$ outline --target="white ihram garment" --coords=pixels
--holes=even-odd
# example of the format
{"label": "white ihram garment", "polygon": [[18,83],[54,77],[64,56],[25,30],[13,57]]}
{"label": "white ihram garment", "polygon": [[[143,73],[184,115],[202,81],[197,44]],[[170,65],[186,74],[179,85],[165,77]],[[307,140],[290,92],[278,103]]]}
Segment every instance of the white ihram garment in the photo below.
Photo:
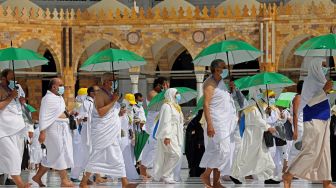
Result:
{"label": "white ihram garment", "polygon": [[70,168],[74,166],[73,157],[72,136],[71,136],[68,119],[62,119],[58,118],[64,113],[65,109],[65,103],[63,97],[56,95],[49,91],[48,91],[41,101],[41,105],[39,117],[39,125],[41,131],[45,130],[46,136],[45,143],[47,150],[47,155],[43,159],[41,164],[46,167],[55,169],[56,170],[62,170]]}
{"label": "white ihram garment", "polygon": [[121,128],[119,116],[120,106],[119,104],[115,104],[103,117],[100,117],[95,106],[92,112],[91,127],[91,135],[92,151],[89,158],[88,163],[85,169],[88,172],[95,173],[99,173],[109,175],[113,177],[126,177],[125,165],[122,153],[120,146],[120,136]]}
{"label": "white ihram garment", "polygon": [[200,167],[203,168],[219,169],[223,174],[230,174],[231,170],[232,161],[231,160],[232,153],[234,153],[234,149],[232,146],[232,136],[235,130],[237,123],[237,119],[236,112],[233,99],[226,89],[222,79],[218,84],[217,88],[215,88],[214,93],[210,102],[209,109],[210,107],[210,114],[215,132],[215,136],[211,138],[206,136],[208,141],[206,147],[205,152],[200,163]]}

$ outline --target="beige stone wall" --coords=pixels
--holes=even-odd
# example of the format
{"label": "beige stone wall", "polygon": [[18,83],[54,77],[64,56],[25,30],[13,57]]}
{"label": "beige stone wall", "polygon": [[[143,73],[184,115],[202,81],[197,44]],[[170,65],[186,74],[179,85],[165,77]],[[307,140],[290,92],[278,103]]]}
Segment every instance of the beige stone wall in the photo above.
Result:
{"label": "beige stone wall", "polygon": [[[273,71],[283,68],[293,68],[301,66],[300,58],[294,56],[294,49],[310,37],[328,33],[330,29],[336,22],[334,18],[335,5],[314,4],[302,6],[278,6],[261,4],[258,8],[253,6],[250,10],[245,6],[228,7],[227,9],[211,7],[196,7],[195,11],[190,8],[175,10],[145,10],[141,8],[139,12],[118,9],[114,12],[110,11],[105,12],[101,10],[94,14],[77,10],[27,10],[0,6],[0,48],[9,47],[11,39],[15,47],[19,47],[29,40],[36,39],[41,43],[38,52],[42,54],[46,49],[50,50],[55,60],[58,73],[65,83],[66,89],[65,98],[70,109],[73,105],[76,79],[76,73],[80,66],[89,56],[87,49],[95,43],[103,39],[118,48],[131,50],[144,57],[148,64],[141,69],[148,72],[154,72],[159,62],[160,70],[171,70],[173,60],[182,52],[187,49],[193,58],[204,48],[214,43],[226,39],[241,39],[259,48],[263,45],[263,61],[260,61],[262,70]],[[31,104],[38,108],[41,97],[41,81],[29,78],[20,80],[28,93],[28,98]],[[157,54],[153,54],[152,46],[164,39],[170,39],[172,44],[180,43],[184,48],[179,49],[168,59],[157,59],[157,57],[164,57],[169,44],[159,49]],[[66,51],[66,67],[63,66],[62,47],[62,29],[67,28]],[[85,87],[98,83],[99,79],[92,77],[80,77],[80,87]],[[72,59],[73,65],[69,67],[68,28],[72,28]],[[194,31],[202,31],[205,35],[204,41],[198,43],[193,40]],[[140,39],[134,44],[129,43],[127,37],[130,32],[136,32]],[[105,44],[95,51],[109,47]],[[266,57],[266,48],[268,48],[268,57]],[[274,23],[274,30],[270,27]],[[38,67],[33,71],[40,71]],[[261,31],[261,23],[264,28]],[[268,23],[268,29],[265,28]]]}

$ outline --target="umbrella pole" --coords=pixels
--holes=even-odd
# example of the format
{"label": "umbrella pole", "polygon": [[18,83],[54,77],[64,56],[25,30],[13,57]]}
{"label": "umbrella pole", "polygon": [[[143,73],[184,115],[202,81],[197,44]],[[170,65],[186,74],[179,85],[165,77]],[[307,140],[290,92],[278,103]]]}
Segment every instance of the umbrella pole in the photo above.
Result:
{"label": "umbrella pole", "polygon": [[16,84],[15,73],[14,64],[14,60],[10,60],[12,61],[13,75],[14,79],[15,89],[17,88]]}
{"label": "umbrella pole", "polygon": [[267,100],[267,104],[269,108],[269,103],[268,90],[267,83],[266,86],[266,90]]}
{"label": "umbrella pole", "polygon": [[[226,50],[226,54],[228,66],[228,72],[229,76],[228,74],[230,81],[232,80],[231,77],[230,69],[230,65],[228,53]],[[227,40],[226,35],[225,33],[224,37],[226,41]]]}

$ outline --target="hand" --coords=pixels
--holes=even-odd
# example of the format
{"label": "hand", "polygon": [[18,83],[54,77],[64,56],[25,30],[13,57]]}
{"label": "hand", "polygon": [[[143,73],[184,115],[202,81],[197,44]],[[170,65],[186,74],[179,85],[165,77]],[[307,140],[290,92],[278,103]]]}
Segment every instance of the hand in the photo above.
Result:
{"label": "hand", "polygon": [[18,95],[18,91],[16,90],[12,90],[10,94],[10,98],[13,99],[17,97]]}
{"label": "hand", "polygon": [[232,91],[233,91],[237,88],[236,87],[233,80],[230,80],[229,85]]}
{"label": "hand", "polygon": [[327,81],[323,88],[324,92],[328,93],[330,91],[333,89],[333,82],[334,81],[330,80],[328,81]]}
{"label": "hand", "polygon": [[112,100],[114,101],[118,101],[120,97],[119,92],[114,92],[112,95]]}
{"label": "hand", "polygon": [[39,139],[38,139],[41,144],[44,143],[46,136],[45,131],[41,131],[39,137]]}
{"label": "hand", "polygon": [[278,131],[274,128],[272,127],[271,127],[267,129],[269,130],[268,131],[273,134],[274,133]]}
{"label": "hand", "polygon": [[25,103],[26,103],[26,99],[24,97],[20,97],[19,100],[22,105]]}
{"label": "hand", "polygon": [[293,139],[295,142],[298,138],[298,131],[296,130],[294,130],[293,135]]}
{"label": "hand", "polygon": [[84,117],[83,120],[83,122],[87,122],[87,117]]}
{"label": "hand", "polygon": [[169,138],[165,138],[164,140],[164,144],[167,146],[170,145],[170,139]]}
{"label": "hand", "polygon": [[215,131],[213,127],[214,126],[209,125],[211,126],[208,125],[207,130],[208,137],[214,137],[215,133]]}
{"label": "hand", "polygon": [[267,107],[265,111],[265,113],[269,115],[270,116],[272,111],[271,107]]}
{"label": "hand", "polygon": [[281,119],[284,119],[285,117],[284,113],[282,111],[280,115]]}

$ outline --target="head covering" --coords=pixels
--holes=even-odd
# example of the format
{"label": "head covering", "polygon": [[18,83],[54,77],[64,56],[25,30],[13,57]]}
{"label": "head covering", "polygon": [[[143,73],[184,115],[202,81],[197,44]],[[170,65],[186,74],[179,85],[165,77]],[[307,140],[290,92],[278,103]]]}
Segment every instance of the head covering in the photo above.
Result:
{"label": "head covering", "polygon": [[322,64],[326,59],[322,57],[315,57],[311,59],[310,65],[308,68],[308,76],[305,78],[302,90],[301,98],[300,111],[301,112],[303,108],[307,105],[310,100],[320,92],[322,91],[324,86],[327,81],[324,74],[322,70]]}
{"label": "head covering", "polygon": [[170,89],[166,90],[164,97],[165,97],[165,101],[171,103],[176,103],[176,99],[175,96],[177,92],[177,89],[173,88],[168,88]]}
{"label": "head covering", "polygon": [[265,90],[267,91],[263,91],[265,92],[263,93],[266,98],[267,95],[268,93],[268,97],[275,97],[276,95],[276,93],[272,90]]}
{"label": "head covering", "polygon": [[132,105],[137,104],[135,100],[135,98],[134,94],[127,93],[129,94],[126,94],[124,99],[128,101],[130,105],[131,103]]}
{"label": "head covering", "polygon": [[83,95],[87,95],[87,90],[89,89],[85,88],[81,88],[79,89],[77,94],[80,96]]}

